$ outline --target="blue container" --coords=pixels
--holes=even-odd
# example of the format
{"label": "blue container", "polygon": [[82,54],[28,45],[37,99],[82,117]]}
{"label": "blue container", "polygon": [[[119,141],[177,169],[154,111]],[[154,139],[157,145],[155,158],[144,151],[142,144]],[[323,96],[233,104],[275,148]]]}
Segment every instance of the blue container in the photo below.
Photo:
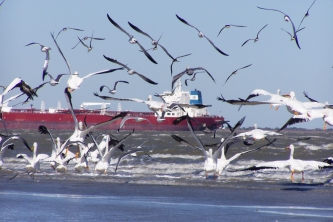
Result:
{"label": "blue container", "polygon": [[202,102],[202,98],[201,91],[197,90],[193,90],[195,91],[191,91],[190,94],[190,104],[203,104]]}

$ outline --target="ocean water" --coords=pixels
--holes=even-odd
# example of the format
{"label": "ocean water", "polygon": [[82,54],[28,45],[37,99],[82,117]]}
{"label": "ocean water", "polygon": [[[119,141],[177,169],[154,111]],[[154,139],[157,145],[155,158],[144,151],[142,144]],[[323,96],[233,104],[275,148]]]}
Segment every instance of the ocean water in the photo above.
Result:
{"label": "ocean water", "polygon": [[[291,182],[288,169],[232,172],[226,171],[215,181],[212,174],[206,180],[203,168],[203,157],[202,152],[177,143],[170,135],[175,134],[195,145],[195,142],[188,132],[171,132],[137,131],[124,143],[126,151],[138,145],[142,142],[148,140],[141,148],[153,158],[139,152],[136,156],[127,156],[122,159],[115,174],[115,166],[122,151],[116,151],[106,174],[99,174],[94,171],[95,163],[89,163],[89,169],[82,173],[75,173],[73,163],[69,163],[67,173],[56,173],[48,163],[41,163],[41,172],[36,173],[33,179],[23,171],[26,163],[23,159],[16,159],[18,153],[32,154],[19,142],[15,142],[14,150],[8,150],[4,156],[4,164],[0,172],[0,221],[80,221],[84,220],[107,221],[213,221],[333,221],[333,169],[305,171],[305,182],[301,184],[301,174],[295,174],[295,182]],[[294,158],[320,161],[333,155],[333,131],[309,130],[284,130],[274,145],[262,149],[242,156],[230,164],[228,169],[239,169],[251,166],[264,161],[283,160],[289,158],[289,151],[283,149],[292,143],[295,147]],[[25,137],[29,144],[38,142],[38,153],[51,154],[51,143],[48,136],[40,134],[36,131],[20,130],[12,132]],[[219,130],[215,139],[212,134],[197,133],[204,144],[218,143],[221,138],[228,135],[228,130]],[[227,159],[237,153],[265,144],[264,140],[248,147],[241,143],[234,144],[228,151]],[[72,131],[51,131],[54,137],[58,136],[63,140],[67,139]],[[111,132],[114,137],[120,139],[130,131],[120,131],[119,133]],[[307,140],[296,140],[304,137],[311,137]],[[22,173],[9,181],[16,173]],[[96,131],[94,135],[105,132]],[[77,152],[73,146],[70,151]]]}

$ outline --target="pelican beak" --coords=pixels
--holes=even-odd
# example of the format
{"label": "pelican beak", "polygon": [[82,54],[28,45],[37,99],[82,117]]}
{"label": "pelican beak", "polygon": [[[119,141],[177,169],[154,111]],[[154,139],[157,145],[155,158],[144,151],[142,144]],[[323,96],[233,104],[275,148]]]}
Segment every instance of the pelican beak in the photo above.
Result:
{"label": "pelican beak", "polygon": [[79,158],[79,152],[76,152],[75,157],[75,158]]}
{"label": "pelican beak", "polygon": [[307,115],[308,117],[312,117],[311,116],[308,112]]}
{"label": "pelican beak", "polygon": [[284,149],[286,150],[290,150],[290,146],[289,146]]}
{"label": "pelican beak", "polygon": [[30,149],[31,151],[32,152],[33,152],[35,148],[33,145]]}
{"label": "pelican beak", "polygon": [[286,94],[282,95],[283,97],[290,98],[290,95],[289,94]]}

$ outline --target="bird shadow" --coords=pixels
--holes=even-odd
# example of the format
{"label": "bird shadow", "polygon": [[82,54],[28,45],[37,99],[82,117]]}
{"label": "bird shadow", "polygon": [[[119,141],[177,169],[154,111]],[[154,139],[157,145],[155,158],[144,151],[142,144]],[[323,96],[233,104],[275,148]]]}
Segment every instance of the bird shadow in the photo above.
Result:
{"label": "bird shadow", "polygon": [[314,183],[316,184],[310,183],[282,183],[284,184],[280,184],[285,187],[280,189],[286,191],[308,191],[313,190],[317,188],[321,187],[325,185],[324,183]]}

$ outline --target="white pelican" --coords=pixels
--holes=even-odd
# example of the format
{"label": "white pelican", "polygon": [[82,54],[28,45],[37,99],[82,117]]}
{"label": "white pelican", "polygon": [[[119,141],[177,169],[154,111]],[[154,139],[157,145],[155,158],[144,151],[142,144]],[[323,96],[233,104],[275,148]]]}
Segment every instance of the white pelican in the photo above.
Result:
{"label": "white pelican", "polygon": [[43,72],[42,78],[43,82],[46,75],[47,70],[50,57],[49,52],[50,49],[51,51],[51,48],[43,45],[39,43],[33,42],[28,44],[25,46],[33,45],[31,44],[36,44],[40,45],[41,49],[41,51],[46,53],[46,57],[44,62],[43,71]]}
{"label": "white pelican", "polygon": [[[88,52],[90,52],[93,48],[91,44],[93,39],[93,38],[90,39],[90,43],[89,46],[87,45],[78,37],[80,43],[87,48]],[[93,37],[93,34],[92,35]]]}
{"label": "white pelican", "polygon": [[269,24],[266,24],[266,25],[262,27],[259,31],[256,36],[257,37],[253,39],[249,39],[245,41],[242,45],[242,46],[246,44],[248,41],[253,40],[254,42],[254,43],[258,41],[259,39],[259,33]]}
{"label": "white pelican", "polygon": [[99,38],[86,36],[82,39],[80,39],[80,41],[73,47],[72,48],[72,49],[77,48],[75,47],[81,43],[81,41],[84,41],[90,38],[90,39],[99,40],[105,40],[105,38]]}
{"label": "white pelican", "polygon": [[172,60],[173,60],[170,67],[171,71],[171,77],[173,72],[173,71],[172,67],[175,62],[181,62],[177,59],[180,58],[185,57],[191,55],[191,53],[189,54],[187,54],[173,58],[170,54],[167,53]]}
{"label": "white pelican", "polygon": [[65,75],[71,75],[69,74],[60,74],[56,76],[58,77],[54,78],[53,77],[53,76],[47,72],[45,73],[50,77],[50,81],[48,83],[52,86],[58,85],[61,78]]}
{"label": "white pelican", "polygon": [[190,75],[188,76],[192,76],[195,72],[197,70],[202,70],[206,72],[211,78],[214,82],[215,84],[215,79],[213,77],[205,68],[201,67],[192,68],[186,67],[186,69],[173,77],[172,82],[172,88],[171,86],[172,90],[174,87],[173,87],[175,82],[179,79],[185,74]]}
{"label": "white pelican", "polygon": [[219,146],[219,147],[213,154],[213,150],[210,148],[207,152],[204,147],[204,146],[201,141],[195,133],[191,122],[191,118],[187,115],[186,116],[186,120],[192,136],[196,141],[202,151],[205,158],[204,167],[206,179],[208,178],[208,173],[213,172],[214,172],[214,179],[216,179],[216,174],[215,176],[217,164],[217,159],[221,157],[222,148],[226,145],[229,140],[235,135],[236,131],[242,124],[245,118],[244,116],[240,121],[237,122],[229,136],[224,139]]}
{"label": "white pelican", "polygon": [[[270,96],[270,99],[266,101],[273,102],[270,105],[272,109],[273,106],[276,107],[276,110],[282,105],[281,102],[287,100],[287,98],[286,98],[281,95],[280,94],[280,89],[278,89],[276,94],[270,93],[264,90],[260,89],[256,89],[245,99],[248,100],[254,97],[262,95],[269,96]],[[278,103],[273,103],[276,102]]]}
{"label": "white pelican", "polygon": [[[282,28],[280,28],[284,31],[290,36],[291,40],[291,41],[295,40],[295,37],[289,32]],[[296,33],[304,29],[305,27],[302,28],[296,31]]]}
{"label": "white pelican", "polygon": [[271,96],[271,100],[263,101],[248,101],[243,99],[235,100],[227,100],[222,96],[217,98],[217,99],[230,104],[237,105],[254,105],[271,104],[271,105],[275,104],[286,105],[289,112],[295,115],[299,115],[306,114],[309,109],[316,108],[322,108],[327,106],[327,104],[316,102],[301,102],[296,99],[294,90],[293,92],[292,90],[289,94],[282,95],[283,99],[279,97],[275,96],[273,101]]}
{"label": "white pelican", "polygon": [[127,140],[129,136],[131,136],[134,131],[134,130],[126,136],[124,138],[117,142],[118,143],[109,149],[109,144],[107,144],[105,151],[100,161],[96,164],[95,169],[97,172],[106,174],[108,168],[110,164],[112,156],[118,147],[120,150],[120,146]]}
{"label": "white pelican", "polygon": [[120,80],[118,82],[117,80],[114,84],[113,90],[112,88],[111,90],[108,86],[104,85],[100,86],[100,91],[101,93],[103,89],[106,88],[108,89],[110,94],[115,94],[116,92],[116,88],[118,83],[127,83],[127,84],[130,82]]}
{"label": "white pelican", "polygon": [[198,36],[201,38],[205,37],[214,48],[220,53],[226,56],[228,56],[228,54],[227,54],[222,51],[216,46],[214,44],[209,38],[205,36],[203,32],[202,32],[197,28],[187,22],[187,21],[180,17],[176,14],[176,16],[180,21],[189,26],[197,30],[198,32]]}
{"label": "white pelican", "polygon": [[299,49],[301,49],[299,45],[298,40],[296,33],[299,30],[296,30],[296,29],[293,22],[292,21],[290,17],[291,16],[289,16],[283,12],[279,10],[274,9],[270,9],[259,7],[257,5],[257,8],[265,10],[269,10],[276,11],[284,15],[284,20],[287,22],[289,22],[289,20],[292,26],[293,31],[293,35],[295,39],[295,41]]}
{"label": "white pelican", "polygon": [[[103,137],[99,144],[98,145],[96,141],[96,149],[93,151],[88,152],[88,155],[87,160],[90,162],[97,163],[102,157],[103,156],[102,153],[104,153],[106,148],[110,143],[111,138],[110,137],[108,134],[102,134]],[[94,139],[93,140],[95,143]]]}
{"label": "white pelican", "polygon": [[221,156],[217,159],[216,168],[216,172],[218,176],[219,177],[226,167],[233,161],[238,158],[242,155],[258,150],[259,150],[264,147],[267,146],[271,145],[277,139],[274,139],[274,140],[264,145],[260,146],[257,148],[253,149],[238,153],[227,159],[226,156],[228,149],[232,144],[226,144],[225,148],[224,145],[221,150]]}
{"label": "white pelican", "polygon": [[331,168],[333,167],[329,164],[324,162],[318,161],[306,161],[298,159],[294,159],[293,155],[294,153],[294,146],[295,145],[291,144],[289,146],[284,149],[290,149],[290,156],[288,160],[274,161],[267,162],[258,164],[254,166],[243,169],[237,170],[236,171],[254,170],[269,169],[277,169],[288,168],[291,173],[291,174],[290,178],[293,183],[294,181],[294,173],[302,173],[302,182],[304,182],[304,171],[307,170],[316,170],[326,168]]}
{"label": "white pelican", "polygon": [[1,104],[3,100],[3,96],[7,94],[10,91],[17,87],[21,90],[20,91],[28,96],[28,98],[33,100],[33,96],[34,96],[38,97],[35,90],[32,89],[26,82],[19,78],[15,78],[6,88],[0,96],[0,102]]}
{"label": "white pelican", "polygon": [[122,70],[124,68],[116,68],[114,69],[104,70],[96,72],[91,73],[83,77],[82,78],[78,76],[80,74],[76,71],[72,74],[70,76],[67,82],[68,87],[73,91],[76,89],[79,89],[79,87],[82,83],[84,79],[88,78],[94,75],[104,74],[113,72],[118,70]]}
{"label": "white pelican", "polygon": [[25,159],[28,163],[29,164],[25,166],[27,173],[35,173],[39,171],[40,169],[40,162],[41,162],[46,159],[49,158],[49,155],[45,154],[38,154],[37,156],[37,146],[38,146],[37,142],[34,142],[32,147],[33,153],[33,154],[32,158],[31,158],[25,154],[17,154],[16,158],[21,158]]}
{"label": "white pelican", "polygon": [[121,31],[125,33],[125,34],[129,36],[130,40],[129,38],[129,43],[134,44],[140,45],[138,46],[140,47],[142,51],[150,61],[156,64],[158,64],[144,48],[136,39],[122,28],[114,21],[111,18],[107,13],[108,20],[116,27]]}
{"label": "white pelican", "polygon": [[287,127],[294,124],[303,122],[307,122],[317,118],[322,118],[324,121],[323,131],[327,129],[327,125],[333,126],[333,109],[329,108],[324,108],[326,109],[309,109],[306,114],[299,115],[295,115],[290,118],[278,131],[281,131]]}
{"label": "white pelican", "polygon": [[237,69],[230,74],[226,80],[224,84],[226,83],[231,76],[237,74],[237,72],[238,70],[246,68],[252,65],[253,64],[248,64],[250,65],[247,65],[241,68]]}
{"label": "white pelican", "polygon": [[79,141],[70,141],[67,145],[68,147],[72,145],[78,146],[79,148],[79,149],[77,153],[76,151],[75,158],[72,157],[72,154],[70,157],[66,157],[66,162],[67,160],[68,162],[67,158],[72,159],[73,159],[76,164],[74,167],[76,173],[82,173],[84,170],[89,169],[87,157],[87,154],[89,151],[94,145],[93,143],[86,144],[86,143]]}
{"label": "white pelican", "polygon": [[121,66],[126,69],[128,74],[131,75],[137,74],[135,75],[137,75],[145,81],[151,84],[155,84],[153,85],[159,84],[155,82],[143,75],[130,68],[126,65],[122,63],[121,63],[116,60],[112,58],[107,57],[104,55],[103,55],[105,59],[113,63],[115,63]]}
{"label": "white pelican", "polygon": [[266,136],[278,136],[282,135],[282,134],[274,132],[275,131],[262,130],[257,128],[257,124],[254,124],[254,129],[250,131],[242,133],[237,134],[234,138],[241,137],[250,137],[254,139],[255,140],[266,139]]}
{"label": "white pelican", "polygon": [[85,30],[74,28],[69,27],[65,27],[61,29],[58,33],[55,39],[57,39],[57,38],[61,32],[66,31],[69,29],[79,31],[83,31]]}
{"label": "white pelican", "polygon": [[245,27],[247,26],[243,26],[237,25],[228,24],[226,25],[223,27],[222,27],[217,36],[218,37],[220,33],[221,33],[224,28],[238,27]]}
{"label": "white pelican", "polygon": [[146,36],[151,39],[152,42],[151,43],[154,47],[151,49],[156,50],[158,45],[166,52],[167,52],[165,48],[161,45],[159,43],[159,41],[161,37],[157,41],[153,39],[150,35],[144,32],[136,26],[129,22],[127,23],[136,31]]}
{"label": "white pelican", "polygon": [[60,139],[58,136],[56,140],[55,141],[52,135],[49,130],[48,130],[46,126],[42,125],[41,124],[38,128],[38,132],[41,134],[49,135],[50,139],[51,139],[52,147],[51,152],[51,156],[46,160],[44,161],[51,162],[51,166],[55,171],[56,165],[56,161],[55,163],[56,158],[61,158],[60,155],[56,155],[59,153],[61,145],[60,143]]}

